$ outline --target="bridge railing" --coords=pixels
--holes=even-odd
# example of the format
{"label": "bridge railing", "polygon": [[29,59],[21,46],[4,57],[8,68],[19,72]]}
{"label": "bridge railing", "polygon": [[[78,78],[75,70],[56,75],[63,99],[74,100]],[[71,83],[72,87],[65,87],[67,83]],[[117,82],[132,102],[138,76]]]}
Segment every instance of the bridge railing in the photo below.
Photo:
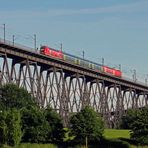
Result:
{"label": "bridge railing", "polygon": [[133,82],[137,84],[139,84],[144,85],[148,87],[148,85],[147,84],[143,82],[138,80],[134,80],[130,78],[123,76],[122,78],[128,81]]}
{"label": "bridge railing", "polygon": [[7,45],[14,46],[14,47],[22,49],[33,52],[36,52],[36,49],[26,46],[23,45],[18,43],[7,40],[5,40],[1,38],[0,39],[0,43],[3,43]]}

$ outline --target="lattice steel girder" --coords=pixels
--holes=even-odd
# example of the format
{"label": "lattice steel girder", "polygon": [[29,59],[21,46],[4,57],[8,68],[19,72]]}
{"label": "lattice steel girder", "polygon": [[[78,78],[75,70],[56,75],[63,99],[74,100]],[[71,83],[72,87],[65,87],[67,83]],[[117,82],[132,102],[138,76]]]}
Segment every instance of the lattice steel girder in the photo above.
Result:
{"label": "lattice steel girder", "polygon": [[[127,109],[132,108],[140,108],[144,106],[148,105],[148,91],[146,87],[139,89],[140,85],[133,87],[133,85],[123,85],[126,83],[118,80],[111,80],[111,77],[105,77],[94,73],[89,70],[86,73],[78,69],[78,66],[73,66],[68,68],[69,66],[60,64],[55,61],[46,60],[38,57],[31,59],[31,55],[23,56],[26,53],[18,53],[15,55],[16,51],[12,51],[8,50],[9,55],[8,57],[7,53],[0,53],[0,84],[10,83],[11,82],[15,83],[20,86],[25,88],[36,98],[38,103],[43,107],[49,105],[55,109],[61,116],[64,120],[65,126],[68,122],[69,117],[71,112],[79,112],[84,106],[88,105],[92,106],[98,113],[101,113],[105,120],[108,127],[117,127],[123,114],[125,114]],[[13,52],[13,56],[10,56]],[[6,51],[7,50],[1,50]],[[67,69],[65,67],[67,66]]]}
{"label": "lattice steel girder", "polygon": [[132,88],[138,90],[142,92],[147,92],[148,90],[148,86],[143,85],[145,84],[136,83],[129,81],[125,79],[122,79],[108,75],[104,74],[106,73],[97,72],[93,70],[85,68],[82,68],[84,67],[73,64],[71,64],[61,60],[55,59],[39,54],[39,52],[37,51],[32,51],[20,46],[11,46],[8,42],[8,45],[6,41],[5,43],[0,42],[0,52],[8,55],[6,56],[12,59],[17,58],[28,59],[29,61],[33,61],[37,62],[39,66],[49,66],[49,64],[52,68],[53,66],[63,69],[64,73],[66,71],[69,73],[78,73],[86,76],[92,78],[96,79],[98,78],[107,82],[104,83],[114,83],[118,84],[127,88]]}

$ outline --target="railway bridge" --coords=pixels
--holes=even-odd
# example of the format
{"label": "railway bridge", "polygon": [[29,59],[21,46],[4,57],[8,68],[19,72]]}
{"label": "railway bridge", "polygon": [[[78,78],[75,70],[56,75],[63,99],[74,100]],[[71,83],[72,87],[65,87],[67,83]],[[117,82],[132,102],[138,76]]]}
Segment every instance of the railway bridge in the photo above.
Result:
{"label": "railway bridge", "polygon": [[75,112],[79,112],[84,106],[88,105],[94,108],[94,110],[101,114],[103,117],[107,126],[111,128],[112,127],[117,127],[123,114],[124,115],[126,110],[130,108],[140,108],[148,105],[148,86],[142,83],[134,82],[130,80],[109,75],[102,72],[97,72],[94,70],[85,68],[82,66],[74,64],[58,59],[50,57],[40,54],[38,50],[33,49],[1,39],[0,42],[0,84],[10,83],[14,83],[21,87],[26,88],[36,99],[39,104],[44,107],[48,104],[50,104],[52,108],[56,110],[64,120],[65,124],[68,123],[68,119],[71,113]]}

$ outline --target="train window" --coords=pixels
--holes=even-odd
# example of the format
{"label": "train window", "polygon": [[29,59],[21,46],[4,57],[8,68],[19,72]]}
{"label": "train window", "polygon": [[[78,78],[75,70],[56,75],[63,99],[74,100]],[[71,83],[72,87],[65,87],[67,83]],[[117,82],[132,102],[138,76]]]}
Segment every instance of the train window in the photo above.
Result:
{"label": "train window", "polygon": [[80,60],[79,59],[75,59],[75,64],[80,65]]}

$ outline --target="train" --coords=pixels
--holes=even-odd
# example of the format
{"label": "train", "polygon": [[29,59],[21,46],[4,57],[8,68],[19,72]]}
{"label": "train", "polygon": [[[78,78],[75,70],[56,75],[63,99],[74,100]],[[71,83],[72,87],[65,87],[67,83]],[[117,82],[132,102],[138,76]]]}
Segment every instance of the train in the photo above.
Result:
{"label": "train", "polygon": [[102,72],[106,74],[121,78],[122,76],[122,71],[118,69],[112,68],[108,66],[92,62],[88,60],[78,57],[71,55],[60,50],[58,50],[51,48],[47,46],[41,46],[40,49],[40,53],[42,54],[50,57],[59,59],[67,62],[81,66],[85,68],[87,68],[95,70],[97,72]]}

